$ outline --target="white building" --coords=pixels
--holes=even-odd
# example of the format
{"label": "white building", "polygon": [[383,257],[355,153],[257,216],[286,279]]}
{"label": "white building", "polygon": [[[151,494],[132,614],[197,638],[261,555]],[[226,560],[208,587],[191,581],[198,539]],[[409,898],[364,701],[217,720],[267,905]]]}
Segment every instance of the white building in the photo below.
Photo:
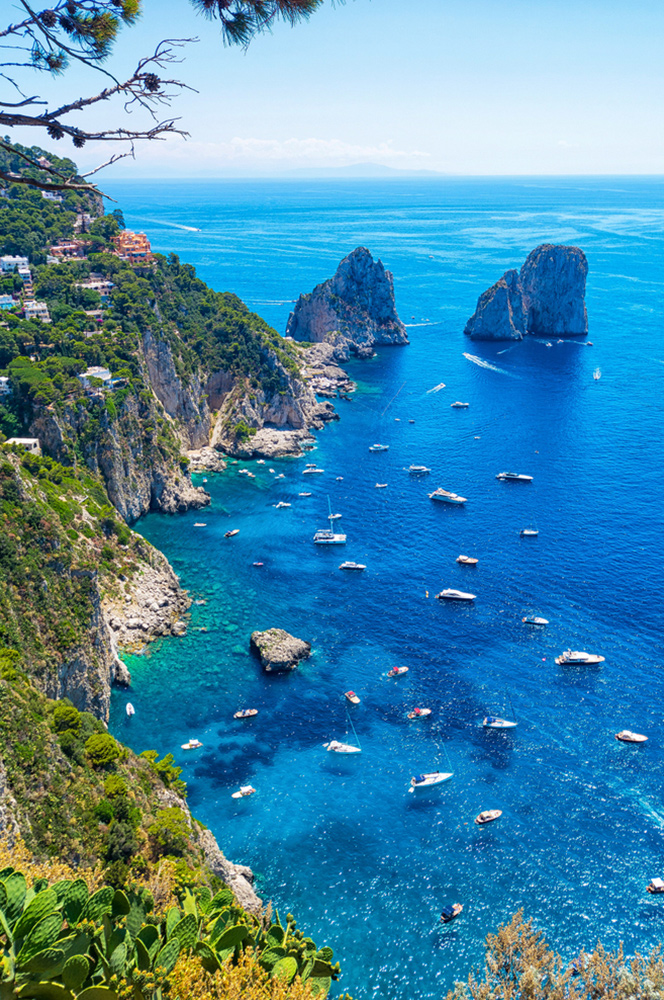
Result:
{"label": "white building", "polygon": [[29,438],[15,437],[7,440],[5,444],[19,446],[32,453],[39,454],[41,450],[39,440],[35,438]]}
{"label": "white building", "polygon": [[111,388],[112,384],[112,378],[109,370],[99,366],[92,366],[83,373],[76,376],[85,390],[91,388],[90,378],[101,380],[104,388]]}
{"label": "white building", "polygon": [[34,300],[29,300],[24,302],[23,306],[24,316],[26,320],[38,319],[46,323],[51,323],[51,318],[48,310],[47,303]]}
{"label": "white building", "polygon": [[21,256],[3,255],[5,256],[0,257],[0,270],[3,272],[10,272],[19,267],[28,267],[28,258]]}
{"label": "white building", "polygon": [[100,295],[103,304],[107,304],[110,300],[110,293],[113,287],[115,287],[113,282],[107,279],[103,275],[92,272],[86,282],[81,282],[77,283],[77,287],[86,288],[97,291]]}
{"label": "white building", "polygon": [[16,305],[16,302],[11,295],[0,295],[0,309],[7,309],[11,308]]}
{"label": "white building", "polygon": [[0,376],[0,396],[6,396],[11,394],[12,390],[10,382],[8,376]]}
{"label": "white building", "polygon": [[42,197],[53,202],[62,203],[63,199],[62,195],[55,192],[50,191],[42,190]]}

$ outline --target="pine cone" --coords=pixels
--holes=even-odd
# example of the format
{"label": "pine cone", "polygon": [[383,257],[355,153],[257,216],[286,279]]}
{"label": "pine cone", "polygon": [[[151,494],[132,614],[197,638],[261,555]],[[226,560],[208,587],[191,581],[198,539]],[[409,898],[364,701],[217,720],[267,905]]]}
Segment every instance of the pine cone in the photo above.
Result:
{"label": "pine cone", "polygon": [[63,130],[60,126],[56,125],[48,125],[47,128],[47,132],[50,138],[55,140],[59,140],[63,138],[64,134]]}
{"label": "pine cone", "polygon": [[54,27],[57,23],[57,16],[53,10],[44,10],[40,15],[40,19],[42,23],[45,27],[50,28]]}

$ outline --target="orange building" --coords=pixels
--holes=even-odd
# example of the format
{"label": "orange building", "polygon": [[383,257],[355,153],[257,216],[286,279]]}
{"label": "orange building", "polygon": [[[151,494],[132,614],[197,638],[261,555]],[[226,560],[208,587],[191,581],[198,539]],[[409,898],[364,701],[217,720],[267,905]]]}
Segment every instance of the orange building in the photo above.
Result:
{"label": "orange building", "polygon": [[119,235],[112,238],[118,256],[122,259],[127,260],[132,263],[141,263],[152,260],[151,246],[149,241],[145,235],[141,233],[134,233],[124,229]]}

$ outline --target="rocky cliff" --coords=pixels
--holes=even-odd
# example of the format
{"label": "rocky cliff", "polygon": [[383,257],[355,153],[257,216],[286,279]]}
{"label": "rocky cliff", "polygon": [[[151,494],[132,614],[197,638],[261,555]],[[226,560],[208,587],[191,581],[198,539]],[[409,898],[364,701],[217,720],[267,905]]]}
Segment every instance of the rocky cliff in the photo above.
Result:
{"label": "rocky cliff", "polygon": [[288,321],[286,334],[295,340],[315,343],[328,342],[334,346],[336,360],[347,360],[351,354],[369,358],[373,353],[373,346],[381,344],[408,344],[406,329],[396,312],[392,274],[386,270],[380,260],[375,261],[368,249],[359,246],[340,263],[334,276],[316,287],[310,294],[301,294]]}
{"label": "rocky cliff", "polygon": [[464,332],[474,340],[517,340],[528,334],[540,336],[584,336],[588,330],[587,315],[584,298],[588,267],[585,255],[578,247],[544,244],[533,250],[528,256],[520,271],[510,270],[478,299],[476,311],[467,323]]}

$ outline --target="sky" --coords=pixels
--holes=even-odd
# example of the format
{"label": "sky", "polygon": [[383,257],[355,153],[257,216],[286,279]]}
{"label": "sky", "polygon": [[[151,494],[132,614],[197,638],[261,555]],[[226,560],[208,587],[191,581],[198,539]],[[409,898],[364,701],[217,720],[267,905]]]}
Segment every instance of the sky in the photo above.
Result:
{"label": "sky", "polygon": [[[175,177],[274,176],[295,171],[372,164],[403,170],[424,170],[456,175],[664,174],[664,4],[659,0],[350,0],[344,3],[327,1],[309,21],[293,28],[283,25],[252,42],[247,51],[222,46],[218,26],[197,16],[186,0],[145,0],[141,23],[124,31],[108,66],[117,74],[132,70],[134,62],[164,38],[199,37],[182,49],[183,61],[173,72],[196,91],[183,91],[172,104],[190,138],[140,144],[136,159],[113,166],[112,177]],[[57,102],[100,86],[97,75],[75,70],[53,83],[38,81]],[[56,149],[88,168],[109,157],[107,144],[91,144],[74,154],[66,139]],[[14,131],[13,138],[31,145],[36,139],[26,129]],[[124,116],[119,105],[103,114],[109,125]]]}

